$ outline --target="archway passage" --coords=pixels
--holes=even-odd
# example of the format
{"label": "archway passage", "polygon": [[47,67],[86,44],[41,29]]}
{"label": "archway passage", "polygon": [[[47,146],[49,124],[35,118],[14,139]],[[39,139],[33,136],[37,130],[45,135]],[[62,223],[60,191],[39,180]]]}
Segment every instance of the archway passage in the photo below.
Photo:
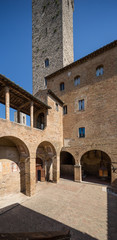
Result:
{"label": "archway passage", "polygon": [[97,183],[104,184],[109,184],[111,181],[111,160],[109,156],[104,152],[99,150],[91,150],[93,151],[89,151],[84,154],[81,159],[82,175],[82,180],[84,181]]}
{"label": "archway passage", "polygon": [[41,143],[40,144],[37,149],[36,156],[36,170],[37,182],[40,181],[55,181],[55,175],[57,166],[56,161],[56,152],[54,146],[49,142],[45,141]]}
{"label": "archway passage", "polygon": [[74,180],[74,170],[75,160],[73,156],[69,152],[63,151],[60,153],[60,177],[63,178],[67,179]]}
{"label": "archway passage", "polygon": [[39,181],[45,181],[45,170],[43,166],[43,162],[40,158],[36,158],[36,179],[37,183]]}
{"label": "archway passage", "polygon": [[25,144],[19,139],[15,137],[3,137],[1,138],[0,139],[0,196],[2,196],[10,194],[22,192],[25,194],[27,194],[28,190],[27,183],[26,185],[27,180],[27,176],[26,174],[28,167],[29,161],[29,153],[27,148]]}

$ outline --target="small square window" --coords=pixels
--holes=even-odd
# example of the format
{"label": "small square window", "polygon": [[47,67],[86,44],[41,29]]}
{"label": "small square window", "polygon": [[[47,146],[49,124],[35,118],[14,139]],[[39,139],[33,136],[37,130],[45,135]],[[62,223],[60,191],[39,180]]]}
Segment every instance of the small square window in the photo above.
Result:
{"label": "small square window", "polygon": [[79,100],[79,111],[84,110],[84,98],[83,100]]}
{"label": "small square window", "polygon": [[59,111],[59,107],[57,102],[56,105],[56,111]]}
{"label": "small square window", "polygon": [[85,136],[85,128],[83,127],[81,128],[79,128],[79,138],[84,138]]}
{"label": "small square window", "polygon": [[96,75],[97,77],[103,75],[104,72],[103,67],[104,66],[100,66],[98,67],[97,67],[96,71]]}
{"label": "small square window", "polygon": [[63,107],[63,115],[67,114],[67,105]]}

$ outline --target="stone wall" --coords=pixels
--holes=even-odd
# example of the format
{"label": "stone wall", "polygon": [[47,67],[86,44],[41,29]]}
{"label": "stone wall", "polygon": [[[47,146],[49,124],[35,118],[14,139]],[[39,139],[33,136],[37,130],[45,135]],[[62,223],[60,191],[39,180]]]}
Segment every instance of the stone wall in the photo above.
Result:
{"label": "stone wall", "polygon": [[[33,95],[40,89],[44,89],[46,87],[44,82],[45,82],[44,78],[49,74],[61,68],[67,64],[71,63],[73,60],[73,9],[70,1],[69,7],[66,0],[39,0],[32,0],[32,52],[33,74]],[[49,60],[49,66],[45,68],[45,60],[47,57]]]}

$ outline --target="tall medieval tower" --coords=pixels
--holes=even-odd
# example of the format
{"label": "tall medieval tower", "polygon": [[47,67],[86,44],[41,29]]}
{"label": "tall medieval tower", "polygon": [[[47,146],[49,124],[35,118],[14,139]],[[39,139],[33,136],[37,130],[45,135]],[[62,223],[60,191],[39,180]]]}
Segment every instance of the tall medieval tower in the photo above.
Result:
{"label": "tall medieval tower", "polygon": [[46,76],[73,62],[73,18],[74,0],[32,0],[32,45],[33,79],[33,95],[40,89],[46,89]]}

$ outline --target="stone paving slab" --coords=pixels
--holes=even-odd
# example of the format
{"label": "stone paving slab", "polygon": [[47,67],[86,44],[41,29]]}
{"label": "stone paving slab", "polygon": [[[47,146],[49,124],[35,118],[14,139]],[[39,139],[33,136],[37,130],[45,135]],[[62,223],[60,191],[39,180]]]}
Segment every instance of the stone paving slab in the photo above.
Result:
{"label": "stone paving slab", "polygon": [[60,179],[62,180],[57,184],[42,182],[37,185],[37,190],[36,194],[32,197],[27,199],[14,208],[0,216],[0,232],[34,232],[61,231],[65,231],[70,229],[72,236],[72,240],[113,240],[117,239],[117,195],[111,193],[107,191],[107,188],[101,185],[78,183],[67,180]]}

